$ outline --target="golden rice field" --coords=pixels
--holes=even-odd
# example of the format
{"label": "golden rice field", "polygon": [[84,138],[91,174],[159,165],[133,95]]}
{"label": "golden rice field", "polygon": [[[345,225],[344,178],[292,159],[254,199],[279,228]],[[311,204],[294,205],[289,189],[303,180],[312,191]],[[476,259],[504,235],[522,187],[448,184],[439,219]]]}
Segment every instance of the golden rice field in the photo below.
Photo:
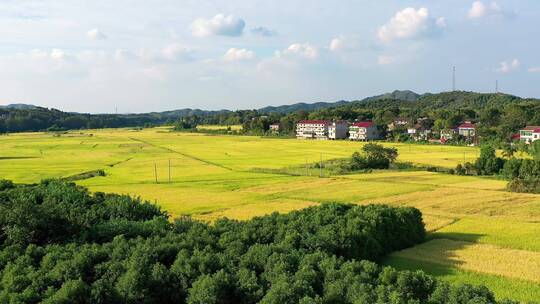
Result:
{"label": "golden rice field", "polygon": [[[12,134],[0,137],[0,178],[8,178],[20,183],[32,183],[44,178],[66,177],[83,172],[99,169],[104,169],[107,175],[77,182],[93,191],[115,192],[135,195],[158,203],[173,217],[186,214],[209,221],[219,217],[243,219],[276,211],[285,212],[327,202],[343,202],[360,204],[381,203],[399,206],[415,206],[423,212],[426,226],[430,232],[430,241],[391,256],[386,263],[401,269],[420,269],[449,281],[488,285],[499,297],[506,296],[521,300],[540,300],[540,195],[522,194],[505,192],[506,181],[487,178],[455,176],[423,171],[400,172],[391,171],[320,178],[314,175],[299,176],[267,173],[261,169],[277,169],[343,157],[347,157],[362,147],[363,143],[344,141],[311,141],[240,136],[218,136],[195,133],[171,133],[166,129],[156,128],[141,130],[120,129],[73,132],[59,136],[46,133]],[[478,148],[384,143],[398,149],[400,161],[430,166],[452,167],[465,161],[473,161],[478,155]]]}

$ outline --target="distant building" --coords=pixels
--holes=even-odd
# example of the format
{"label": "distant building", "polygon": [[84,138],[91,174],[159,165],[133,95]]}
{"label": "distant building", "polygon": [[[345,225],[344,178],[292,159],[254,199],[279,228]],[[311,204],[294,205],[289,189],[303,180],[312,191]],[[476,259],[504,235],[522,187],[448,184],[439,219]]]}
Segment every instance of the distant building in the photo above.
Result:
{"label": "distant building", "polygon": [[432,132],[432,130],[428,128],[425,127],[419,123],[418,123],[413,126],[414,127],[409,127],[407,130],[407,134],[414,139],[418,141],[419,140],[428,140],[429,137]]}
{"label": "distant building", "polygon": [[540,140],[540,126],[527,126],[519,131],[519,139],[524,142],[527,143],[531,143]]}
{"label": "distant building", "polygon": [[328,131],[330,122],[326,120],[304,120],[298,122],[296,126],[296,134],[297,138],[302,139],[328,139]]}
{"label": "distant building", "polygon": [[407,127],[405,126],[409,125],[409,119],[407,118],[396,118],[389,124],[388,125],[388,131],[392,131],[396,129],[402,127]]}
{"label": "distant building", "polygon": [[349,126],[348,122],[346,121],[337,121],[329,124],[328,129],[328,138],[331,139],[346,139],[348,134]]}
{"label": "distant building", "polygon": [[447,129],[442,129],[440,132],[440,137],[441,143],[446,143],[446,141],[454,139],[455,137],[458,133],[458,129],[456,128],[445,128]]}
{"label": "distant building", "polygon": [[278,123],[274,123],[269,126],[269,129],[271,133],[279,133],[280,129],[280,124]]}
{"label": "distant building", "polygon": [[476,130],[476,125],[473,123],[469,121],[466,121],[458,126],[458,134],[468,139],[475,138],[477,133]]}
{"label": "distant building", "polygon": [[352,124],[349,128],[349,139],[354,140],[373,140],[379,138],[379,133],[375,124],[369,120],[365,122],[357,122]]}

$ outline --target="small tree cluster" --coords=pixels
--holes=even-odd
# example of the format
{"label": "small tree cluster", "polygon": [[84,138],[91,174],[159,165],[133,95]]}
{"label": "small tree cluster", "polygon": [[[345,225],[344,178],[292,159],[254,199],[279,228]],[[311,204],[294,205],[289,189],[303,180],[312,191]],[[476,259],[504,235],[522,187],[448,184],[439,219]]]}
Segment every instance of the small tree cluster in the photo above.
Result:
{"label": "small tree cluster", "polygon": [[390,148],[386,148],[379,144],[372,143],[368,143],[362,147],[362,153],[357,152],[353,153],[351,160],[350,167],[351,171],[361,170],[366,169],[388,169],[390,166],[396,159],[398,155],[397,149],[392,147]]}

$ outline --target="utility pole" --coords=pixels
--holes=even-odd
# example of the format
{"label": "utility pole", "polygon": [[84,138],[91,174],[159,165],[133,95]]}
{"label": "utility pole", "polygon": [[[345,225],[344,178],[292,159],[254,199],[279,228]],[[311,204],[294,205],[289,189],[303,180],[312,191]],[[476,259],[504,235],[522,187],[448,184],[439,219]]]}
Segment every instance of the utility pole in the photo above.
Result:
{"label": "utility pole", "polygon": [[172,160],[168,159],[168,181],[170,185],[171,182],[171,161]]}
{"label": "utility pole", "polygon": [[322,167],[323,162],[322,164],[322,153],[320,153],[320,166],[319,164],[320,170],[320,178],[324,177],[323,176]]}
{"label": "utility pole", "polygon": [[155,179],[155,183],[158,184],[157,171],[157,166],[155,162],[154,164],[154,169]]}

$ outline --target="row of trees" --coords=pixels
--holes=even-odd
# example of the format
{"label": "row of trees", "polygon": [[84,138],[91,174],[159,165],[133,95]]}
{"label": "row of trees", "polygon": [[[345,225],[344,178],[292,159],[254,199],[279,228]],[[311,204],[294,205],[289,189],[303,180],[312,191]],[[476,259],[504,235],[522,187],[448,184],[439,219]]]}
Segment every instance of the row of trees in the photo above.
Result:
{"label": "row of trees", "polygon": [[460,175],[498,175],[510,181],[508,185],[508,190],[517,192],[540,193],[540,140],[529,146],[527,150],[532,158],[518,158],[514,157],[514,151],[511,147],[503,150],[503,157],[497,157],[495,147],[487,145],[481,147],[480,156],[474,163],[466,163],[463,165],[459,164],[453,172]]}
{"label": "row of trees", "polygon": [[221,219],[210,225],[185,218],[169,222],[166,214],[153,205],[125,196],[88,193],[85,189],[58,181],[50,181],[32,186],[16,186],[4,180],[0,184],[0,243],[0,303],[291,303],[453,303],[514,303],[509,301],[497,302],[487,288],[465,285],[453,286],[419,272],[399,271],[373,263],[390,252],[411,246],[426,239],[420,211],[413,208],[392,208],[380,205],[360,206],[331,204],[314,207],[284,215],[274,214],[243,222]]}

